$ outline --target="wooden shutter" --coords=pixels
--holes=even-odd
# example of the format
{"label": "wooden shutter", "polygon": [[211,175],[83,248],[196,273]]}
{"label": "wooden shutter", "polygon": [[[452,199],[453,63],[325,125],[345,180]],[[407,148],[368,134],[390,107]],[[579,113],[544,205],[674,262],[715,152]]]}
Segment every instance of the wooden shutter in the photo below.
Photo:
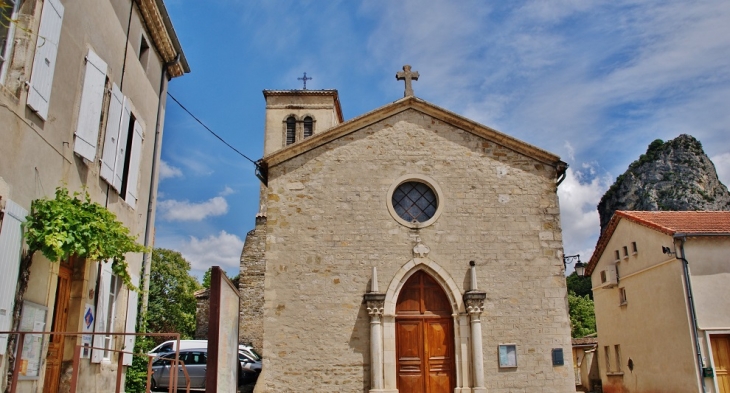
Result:
{"label": "wooden shutter", "polygon": [[102,158],[102,163],[100,176],[113,186],[113,182],[115,169],[116,156],[118,148],[118,143],[120,131],[121,118],[124,99],[123,95],[117,85],[113,83],[108,113],[105,134]]}
{"label": "wooden shutter", "polygon": [[[127,309],[126,314],[125,333],[135,333],[136,331],[137,310],[138,298],[138,293],[128,288]],[[124,351],[133,352],[135,341],[135,336],[124,336]],[[123,365],[131,366],[133,359],[133,355],[124,353],[123,358]],[[132,282],[135,286],[139,286],[139,276],[134,274],[130,274]]]}
{"label": "wooden shutter", "polygon": [[[22,238],[22,230],[21,225],[28,213],[24,208],[9,200],[6,203],[5,212],[0,233],[0,270],[3,274],[0,274],[0,331],[9,331],[11,327],[16,287],[21,256]],[[7,335],[0,335],[0,353],[5,353],[7,345]]]}
{"label": "wooden shutter", "polygon": [[114,173],[113,186],[117,191],[121,191],[122,187],[124,171],[126,162],[126,153],[129,134],[130,110],[128,101],[126,97],[124,97],[122,108],[120,125],[118,142],[115,162],[114,167]]}
{"label": "wooden shutter", "polygon": [[131,146],[131,150],[128,175],[126,189],[126,195],[125,200],[132,208],[136,208],[136,202],[138,198],[138,183],[141,159],[142,147],[142,143],[144,136],[144,131],[140,122],[135,120],[134,125],[133,139]]}
{"label": "wooden shutter", "polygon": [[[108,307],[112,274],[111,261],[101,262],[101,273],[99,277],[94,333],[103,333],[109,331],[106,325],[109,310]],[[104,349],[92,349],[91,363],[99,363],[103,360],[104,353]],[[104,348],[104,335],[93,335],[93,347],[100,348]]]}
{"label": "wooden shutter", "polygon": [[43,5],[40,24],[30,82],[30,87],[27,100],[27,105],[39,115],[43,120],[47,120],[52,85],[61,30],[64,8],[59,0],[45,0]]}
{"label": "wooden shutter", "polygon": [[97,55],[90,49],[86,57],[86,67],[83,87],[80,104],[79,116],[75,135],[74,152],[91,162],[95,161],[98,136],[105,89],[107,64]]}

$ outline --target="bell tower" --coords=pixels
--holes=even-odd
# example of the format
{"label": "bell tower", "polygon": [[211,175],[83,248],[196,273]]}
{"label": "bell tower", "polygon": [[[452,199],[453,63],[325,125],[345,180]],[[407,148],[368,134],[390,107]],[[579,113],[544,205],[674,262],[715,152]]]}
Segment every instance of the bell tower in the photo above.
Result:
{"label": "bell tower", "polygon": [[337,90],[263,90],[266,103],[265,135],[264,142],[264,156],[271,154],[291,144],[297,143],[311,136],[327,130],[343,122],[343,117]]}

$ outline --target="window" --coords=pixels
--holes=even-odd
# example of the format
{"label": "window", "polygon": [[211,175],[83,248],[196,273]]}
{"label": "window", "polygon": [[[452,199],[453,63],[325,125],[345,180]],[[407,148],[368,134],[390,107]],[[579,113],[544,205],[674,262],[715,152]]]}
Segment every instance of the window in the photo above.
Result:
{"label": "window", "polygon": [[610,354],[610,347],[608,346],[604,346],[605,359],[606,367],[606,371],[607,373],[611,373],[612,371],[611,367]]}
{"label": "window", "polygon": [[149,55],[149,51],[150,47],[148,42],[144,35],[141,36],[141,37],[139,49],[139,60],[144,70],[145,69],[146,70],[148,62]]}
{"label": "window", "polygon": [[435,193],[429,186],[423,183],[414,181],[410,181],[402,184],[396,189],[392,196],[392,204],[397,214],[404,220],[410,222],[417,222],[421,223],[426,221],[433,217],[438,207],[438,201]]}
{"label": "window", "polygon": [[386,206],[391,216],[400,224],[410,228],[422,228],[434,224],[443,210],[444,203],[443,194],[437,183],[429,177],[418,174],[408,174],[400,177],[393,182],[386,195]]}
{"label": "window", "polygon": [[103,346],[105,349],[103,359],[107,360],[111,358],[112,353],[109,349],[113,349],[113,338],[112,334],[115,320],[116,305],[117,295],[119,287],[119,280],[117,275],[112,275],[107,299],[106,332],[110,334],[104,336],[104,341]]}
{"label": "window", "polygon": [[307,138],[313,135],[313,119],[308,116],[304,118],[304,138]]}
{"label": "window", "polygon": [[638,253],[637,243],[636,242],[632,242],[632,251],[634,254]]}
{"label": "window", "polygon": [[27,99],[27,106],[36,113],[38,117],[44,120],[48,118],[49,105],[57,55],[58,44],[60,37],[64,8],[59,0],[45,0],[43,4],[39,30],[37,36]]}
{"label": "window", "polygon": [[294,116],[291,116],[287,118],[286,123],[286,145],[289,145],[294,143],[295,142],[296,130],[296,120]]}
{"label": "window", "polygon": [[19,0],[4,0],[0,2],[0,65],[1,69],[0,74],[0,82],[4,81],[12,49],[15,29],[15,19],[19,4]]}
{"label": "window", "polygon": [[614,345],[615,355],[616,366],[615,369],[616,372],[621,372],[621,358],[620,345],[616,344],[618,345]]}
{"label": "window", "polygon": [[620,305],[624,305],[627,304],[627,299],[625,287],[621,287],[623,288],[619,288],[619,295]]}
{"label": "window", "polygon": [[628,258],[629,255],[628,248],[627,246],[623,246],[623,248],[624,258]]}
{"label": "window", "polygon": [[86,64],[82,92],[79,107],[79,115],[75,133],[74,152],[85,159],[90,162],[94,162],[96,157],[97,146],[100,130],[103,106],[105,99],[105,93],[107,80],[106,76],[107,64],[90,49],[85,58]]}
{"label": "window", "polygon": [[100,174],[119,194],[131,208],[135,208],[137,199],[139,174],[144,133],[143,126],[133,114],[129,100],[123,95],[117,86],[113,84],[109,107]]}
{"label": "window", "polygon": [[620,254],[619,250],[615,250],[615,260],[619,260],[620,258]]}
{"label": "window", "polygon": [[112,261],[105,261],[103,262],[98,262],[100,272],[97,287],[98,287],[94,328],[94,333],[106,333],[93,336],[93,347],[104,349],[93,349],[91,359],[92,363],[100,363],[103,361],[110,361],[113,353],[110,349],[114,349],[114,341],[113,336],[115,321],[117,300],[122,281],[112,272]]}

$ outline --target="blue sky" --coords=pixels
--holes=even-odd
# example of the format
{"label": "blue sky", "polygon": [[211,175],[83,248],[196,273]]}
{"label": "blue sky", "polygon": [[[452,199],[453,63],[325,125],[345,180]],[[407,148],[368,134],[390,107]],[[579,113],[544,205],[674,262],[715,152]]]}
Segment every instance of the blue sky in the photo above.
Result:
{"label": "blue sky", "polygon": [[[559,188],[565,254],[579,254],[588,261],[600,231],[596,205],[609,185],[656,139],[669,140],[685,132],[698,138],[715,164],[723,184],[730,183],[730,3],[726,0],[696,1],[590,1],[576,0],[492,2],[482,1],[324,1],[166,0],[166,5],[193,72],[170,82],[170,93],[224,139],[255,161],[262,156],[265,101],[261,90],[302,88],[297,78],[307,71],[309,89],[338,89],[346,120],[402,98],[404,84],[393,77],[407,63],[421,74],[414,86],[416,96],[557,154],[570,165],[568,176]],[[253,165],[218,141],[168,99],[163,145],[159,203],[156,226],[156,246],[178,250],[190,261],[197,276],[210,266],[219,265],[236,275],[245,233],[252,229],[258,205],[259,182],[254,175]]]}

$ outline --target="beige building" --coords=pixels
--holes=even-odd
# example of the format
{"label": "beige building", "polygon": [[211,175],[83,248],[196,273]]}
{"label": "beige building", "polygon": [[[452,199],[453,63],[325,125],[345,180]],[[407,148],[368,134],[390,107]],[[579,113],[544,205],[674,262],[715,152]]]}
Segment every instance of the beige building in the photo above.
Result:
{"label": "beige building", "polygon": [[410,95],[344,123],[336,90],[264,91],[266,102],[265,154],[259,171],[267,186],[262,188],[261,209],[244,247],[241,269],[241,340],[263,349],[264,365],[255,392],[354,392],[447,393],[566,392],[575,390],[563,263],[557,185],[567,166],[556,156]]}
{"label": "beige building", "polygon": [[[17,328],[27,331],[105,332],[110,335],[68,337],[54,336],[27,337],[21,363],[18,392],[55,392],[68,383],[67,371],[76,345],[98,346],[105,350],[84,351],[80,369],[80,391],[99,392],[114,390],[118,357],[111,349],[131,349],[135,339],[111,335],[116,332],[134,332],[138,293],[129,291],[111,271],[110,264],[84,260],[50,261],[37,252],[32,261],[27,289],[21,304],[15,304],[15,294],[20,286],[18,275],[22,247],[21,226],[33,200],[53,196],[57,186],[66,186],[71,192],[87,190],[91,198],[113,212],[140,242],[151,245],[153,236],[157,175],[168,81],[190,71],[162,0],[3,0],[0,55],[0,201],[2,207],[0,241],[0,332]],[[8,335],[0,338],[0,370],[5,377],[13,347],[8,346]],[[137,282],[142,274],[143,254],[127,256],[130,272]],[[5,389],[8,381],[3,377],[0,381],[0,389]],[[129,365],[132,357],[124,356],[123,365]]]}
{"label": "beige building", "polygon": [[604,388],[609,385],[622,385],[632,392],[705,392],[730,393],[730,261],[730,212],[653,212],[617,211],[599,240],[586,272],[592,279],[598,335],[599,367]]}

